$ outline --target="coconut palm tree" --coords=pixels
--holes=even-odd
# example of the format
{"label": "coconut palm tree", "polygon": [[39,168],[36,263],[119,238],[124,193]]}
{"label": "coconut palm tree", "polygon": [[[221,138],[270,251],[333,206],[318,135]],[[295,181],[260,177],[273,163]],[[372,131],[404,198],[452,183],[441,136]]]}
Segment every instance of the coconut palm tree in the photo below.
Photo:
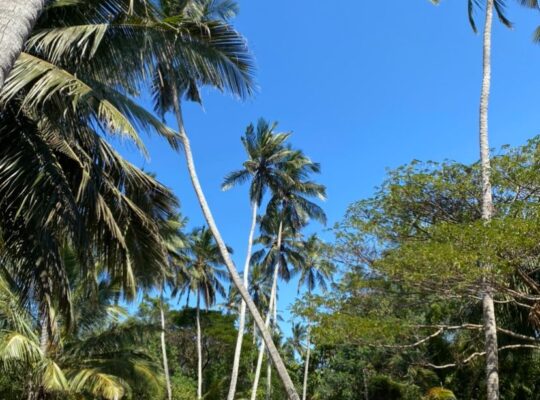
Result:
{"label": "coconut palm tree", "polygon": [[[267,260],[273,260],[266,265],[273,265],[272,291],[269,308],[265,324],[269,326],[272,312],[276,321],[277,315],[277,284],[280,268],[283,272],[287,265],[283,257],[283,234],[287,228],[293,237],[311,218],[326,223],[326,217],[322,208],[308,199],[308,197],[317,197],[321,199],[325,199],[325,187],[308,180],[312,173],[320,173],[320,166],[313,162],[300,151],[293,151],[287,163],[287,181],[282,181],[278,187],[272,188],[273,194],[267,207],[268,218],[264,218],[261,225],[262,231],[272,232],[276,235],[274,243],[271,239],[268,243],[273,243],[270,248],[274,251],[269,251]],[[264,343],[261,343],[252,391],[250,399],[255,400],[257,391],[264,352]],[[300,259],[295,257],[295,261]]]}
{"label": "coconut palm tree", "polygon": [[[483,69],[479,110],[479,133],[480,155],[482,182],[482,218],[487,225],[491,221],[494,211],[491,181],[491,168],[488,133],[488,112],[491,83],[491,70],[492,26],[494,10],[503,25],[511,27],[511,23],[505,15],[504,10],[505,4],[503,0],[485,0],[485,18],[483,32]],[[498,350],[497,331],[493,289],[486,280],[482,295],[483,316],[485,339],[487,400],[499,400]],[[482,2],[475,0],[467,0],[469,21],[473,30],[477,31],[474,15],[475,9]],[[521,5],[532,8],[538,8],[538,0],[517,0]],[[487,272],[491,269],[489,265],[483,265]],[[434,4],[438,4],[441,0],[431,0]]]}
{"label": "coconut palm tree", "polygon": [[[253,68],[250,55],[244,39],[223,20],[224,16],[229,18],[231,13],[220,12],[216,17],[215,7],[202,7],[203,10],[209,10],[210,14],[200,13],[200,24],[206,28],[201,32],[208,32],[207,40],[213,47],[210,54],[215,56],[212,63],[208,63],[197,68],[183,62],[173,63],[166,57],[161,57],[155,69],[154,94],[156,109],[163,114],[172,110],[176,118],[179,137],[186,160],[188,172],[196,195],[206,222],[218,245],[233,284],[237,287],[242,298],[253,317],[260,331],[290,400],[300,400],[297,392],[270,334],[265,327],[263,320],[244,285],[235,265],[227,252],[226,245],[216,224],[198,178],[190,143],[185,127],[181,103],[182,99],[200,102],[199,86],[208,85],[223,91],[227,90],[242,98],[251,95],[254,89],[252,74]],[[203,5],[220,3],[211,0],[202,0]],[[222,4],[234,4],[229,1]],[[215,36],[220,36],[219,41]]]}
{"label": "coconut palm tree", "polygon": [[0,46],[3,50],[0,55],[0,90],[1,90],[7,77],[11,70],[15,61],[22,51],[25,42],[44,7],[45,0],[4,0],[0,5],[0,29],[3,33],[0,39]]}
{"label": "coconut palm tree", "polygon": [[160,338],[162,354],[162,359],[168,400],[172,400],[172,391],[167,353],[166,338],[166,320],[165,316],[166,312],[165,308],[164,293],[167,286],[175,288],[183,286],[188,275],[187,266],[187,258],[185,252],[187,245],[187,237],[182,231],[186,223],[186,219],[177,215],[164,223],[161,229],[165,244],[169,265],[163,271],[157,283],[159,290],[159,304],[161,331]]}
{"label": "coconut palm tree", "polygon": [[[307,238],[303,245],[304,261],[300,266],[298,291],[304,286],[306,287],[308,296],[308,302],[314,289],[318,286],[324,290],[327,288],[327,281],[332,279],[335,269],[334,264],[324,257],[324,245],[315,233]],[[303,383],[302,400],[306,400],[307,396],[307,389],[311,348],[310,337],[310,327],[308,323],[305,333],[305,339],[306,345]]]}
{"label": "coconut palm tree", "polygon": [[294,358],[295,353],[299,354],[302,358],[304,355],[306,335],[307,331],[305,326],[299,323],[293,323],[291,327],[291,336],[287,339],[285,343],[285,347],[289,350]]}
{"label": "coconut palm tree", "polygon": [[[155,127],[174,142],[174,133],[137,105],[125,94],[133,92],[140,65],[127,62],[133,55],[118,49],[122,38],[129,43],[144,37],[139,33],[152,25],[140,23],[135,30],[140,34],[131,35],[126,21],[143,8],[143,2],[132,0],[133,8],[130,15],[126,0],[86,0],[76,2],[51,1],[47,12],[40,17],[0,96],[2,105],[0,140],[0,177],[2,184],[0,191],[0,225],[5,233],[2,257],[9,258],[24,299],[29,294],[41,298],[42,343],[45,350],[48,335],[52,333],[52,318],[48,315],[55,297],[62,299],[57,310],[70,317],[70,287],[61,255],[61,248],[66,242],[78,250],[81,263],[90,271],[99,260],[112,274],[123,277],[124,295],[128,297],[134,294],[136,275],[145,268],[152,269],[165,262],[156,223],[144,213],[134,196],[144,192],[154,198],[156,206],[164,211],[175,204],[174,195],[154,179],[121,158],[104,138],[118,133],[140,144],[136,127]],[[122,67],[115,67],[111,60],[126,60]],[[109,62],[106,75],[102,71]]]}
{"label": "coconut palm tree", "polygon": [[[289,159],[290,150],[284,144],[289,137],[289,133],[275,133],[277,122],[270,125],[267,121],[260,119],[256,128],[251,124],[247,127],[245,135],[241,139],[248,158],[243,164],[244,168],[233,172],[226,176],[222,185],[222,190],[227,190],[238,184],[250,181],[250,188],[249,193],[252,213],[250,229],[248,237],[247,254],[244,266],[243,277],[244,287],[248,288],[249,278],[249,271],[253,240],[257,221],[257,213],[268,187],[277,187],[280,180],[287,179],[285,165]],[[240,309],[238,334],[234,357],[228,400],[234,400],[238,376],[243,338],[245,327],[246,304],[242,300]]]}
{"label": "coconut palm tree", "polygon": [[198,376],[198,387],[197,391],[198,399],[202,399],[203,382],[202,379],[202,336],[200,318],[201,299],[207,309],[215,304],[217,295],[226,296],[225,289],[221,281],[227,278],[226,272],[222,269],[223,263],[223,259],[220,250],[211,233],[206,227],[202,228],[196,228],[191,234],[189,240],[189,246],[187,250],[189,254],[188,268],[189,274],[185,283],[185,289],[188,293],[193,292],[196,296],[196,322],[197,332]]}

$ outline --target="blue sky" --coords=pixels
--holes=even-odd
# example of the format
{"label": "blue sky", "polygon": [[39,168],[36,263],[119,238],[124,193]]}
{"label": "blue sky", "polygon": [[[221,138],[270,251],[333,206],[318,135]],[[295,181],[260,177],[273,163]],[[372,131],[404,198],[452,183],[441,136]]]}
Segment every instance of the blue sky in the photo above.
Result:
{"label": "blue sky", "polygon": [[[384,178],[386,170],[415,159],[440,161],[446,159],[468,162],[475,161],[478,153],[477,132],[477,114],[481,72],[481,36],[473,33],[468,25],[465,0],[447,0],[434,7],[428,0],[380,1],[336,0],[331,2],[300,0],[240,0],[241,12],[234,24],[246,37],[256,60],[259,91],[253,98],[242,103],[228,96],[204,90],[204,110],[195,105],[185,105],[185,118],[202,184],[219,227],[227,243],[234,248],[236,265],[243,265],[250,216],[247,186],[221,193],[220,186],[224,174],[241,166],[245,156],[239,139],[247,124],[260,118],[279,121],[281,130],[293,131],[292,143],[322,164],[323,172],[318,180],[328,187],[328,199],[324,205],[331,225],[342,217],[348,205],[356,200],[367,197]],[[539,96],[540,92],[540,46],[532,43],[532,33],[540,21],[540,13],[520,8],[509,0],[508,15],[515,25],[512,31],[495,22],[493,42],[493,82],[490,117],[491,147],[521,143],[540,132]],[[158,175],[159,179],[174,190],[182,202],[182,213],[189,217],[191,227],[202,224],[203,220],[189,181],[183,158],[160,140],[148,138],[151,161],[140,161],[133,153],[129,157]],[[285,311],[296,295],[296,282],[282,286],[279,308]],[[480,12],[477,17],[480,26],[483,19]],[[311,230],[323,230],[319,225]],[[174,119],[167,120],[174,127]]]}

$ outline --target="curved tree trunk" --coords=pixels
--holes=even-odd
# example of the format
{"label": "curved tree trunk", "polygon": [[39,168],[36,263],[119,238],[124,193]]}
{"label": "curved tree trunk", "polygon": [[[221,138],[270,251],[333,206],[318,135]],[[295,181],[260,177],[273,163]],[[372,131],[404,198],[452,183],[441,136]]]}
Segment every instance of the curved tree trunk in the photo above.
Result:
{"label": "curved tree trunk", "polygon": [[26,40],[30,34],[44,6],[44,0],[0,0],[0,91],[16,60],[22,51]]}
{"label": "curved tree trunk", "polygon": [[[274,308],[276,307],[277,291],[277,285],[279,274],[279,256],[278,261],[274,266],[272,287],[270,297],[270,302],[268,312],[266,317],[265,326],[267,328],[269,327]],[[251,400],[255,400],[256,398],[260,377],[265,348],[264,340],[259,347],[259,351],[256,368],[255,376],[252,389]],[[281,247],[282,235],[282,231],[283,225],[281,221],[280,223],[278,233],[277,244],[277,248],[280,249]]]}
{"label": "curved tree trunk", "polygon": [[[480,152],[482,179],[482,218],[488,224],[492,218],[493,209],[490,156],[488,136],[488,112],[491,78],[491,43],[494,0],[486,0],[486,13],[483,37],[483,74],[479,113],[479,130]],[[487,400],[499,400],[498,350],[496,316],[491,285],[486,283],[482,297],[483,309],[483,317],[485,336],[486,366],[487,392]],[[490,265],[483,265],[485,269],[490,270]]]}
{"label": "curved tree trunk", "polygon": [[172,390],[171,386],[169,370],[167,354],[165,332],[166,334],[166,328],[163,297],[164,285],[162,281],[160,292],[160,307],[161,329],[161,344],[162,350],[163,366],[166,383],[167,397],[168,400],[172,400]]}
{"label": "curved tree trunk", "polygon": [[197,339],[198,369],[197,371],[198,375],[198,381],[197,396],[198,400],[202,399],[202,340],[200,318],[200,290],[198,290],[197,294],[196,317]]}
{"label": "curved tree trunk", "polygon": [[306,400],[307,396],[307,392],[308,378],[309,373],[310,351],[311,351],[310,344],[310,330],[308,327],[306,342],[306,355],[304,371],[303,384],[302,400]]}
{"label": "curved tree trunk", "polygon": [[181,139],[191,180],[206,221],[217,243],[233,283],[246,303],[247,307],[254,319],[264,341],[268,347],[271,358],[283,384],[289,400],[300,400],[299,396],[289,375],[270,334],[257,308],[243,284],[215,222],[201,187],[196,171],[189,140],[184,128],[179,98],[175,88],[173,86],[173,102],[178,125],[179,134]]}
{"label": "curved tree trunk", "polygon": [[[242,347],[245,328],[246,304],[242,299],[240,310],[238,333],[231,376],[230,386],[227,399],[230,400],[234,400],[236,392]],[[247,252],[243,275],[243,280],[245,289],[248,290],[249,280],[249,273],[253,240],[256,227],[257,215],[258,206],[256,202],[252,202],[252,214],[251,225],[248,240]]]}

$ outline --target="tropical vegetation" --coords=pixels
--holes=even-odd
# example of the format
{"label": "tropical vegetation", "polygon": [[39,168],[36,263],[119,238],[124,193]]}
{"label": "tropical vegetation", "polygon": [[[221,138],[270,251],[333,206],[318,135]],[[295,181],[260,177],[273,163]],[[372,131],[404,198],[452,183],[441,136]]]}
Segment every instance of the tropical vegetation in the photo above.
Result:
{"label": "tropical vegetation", "polygon": [[[328,195],[320,165],[294,143],[295,135],[263,117],[248,124],[238,145],[245,153],[236,170],[224,173],[223,191],[248,184],[244,211],[251,218],[240,272],[236,267],[237,257],[221,233],[200,181],[186,123],[190,102],[201,105],[207,87],[245,101],[257,91],[254,57],[246,39],[233,25],[240,6],[233,0],[3,0],[0,4],[0,320],[0,398],[36,400],[157,400],[228,399],[349,400],[540,399],[540,136],[520,146],[506,146],[491,155],[488,130],[493,17],[512,27],[503,0],[467,0],[469,22],[474,32],[478,31],[475,12],[483,9],[481,94],[479,104],[479,161],[471,163],[414,161],[393,169],[372,195],[352,203],[341,220],[328,228],[323,203]],[[142,133],[158,136],[182,156],[205,225],[192,227],[193,215],[183,215],[180,194],[160,182],[160,177],[129,161],[123,146],[127,143],[143,160],[151,157]],[[537,0],[519,0],[529,10],[539,9]],[[285,298],[290,304],[292,320],[283,320]]]}

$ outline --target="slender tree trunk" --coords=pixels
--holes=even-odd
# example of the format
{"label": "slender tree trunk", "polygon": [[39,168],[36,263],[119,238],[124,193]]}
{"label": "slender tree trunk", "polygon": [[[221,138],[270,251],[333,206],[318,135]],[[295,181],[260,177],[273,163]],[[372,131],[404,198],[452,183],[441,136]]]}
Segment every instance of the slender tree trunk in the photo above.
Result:
{"label": "slender tree trunk", "polygon": [[161,329],[161,342],[163,362],[163,366],[166,383],[167,397],[168,400],[172,400],[172,390],[171,386],[169,370],[167,354],[166,341],[165,334],[166,336],[166,328],[164,308],[163,294],[164,288],[164,283],[162,282],[160,290],[160,307]]}
{"label": "slender tree trunk", "polygon": [[[234,400],[237,385],[243,339],[245,328],[246,307],[246,303],[242,300],[240,308],[239,324],[237,340],[235,351],[229,391],[227,400]],[[248,242],[246,259],[244,267],[243,280],[245,289],[248,290],[249,280],[249,273],[253,240],[256,227],[258,205],[257,202],[252,202],[252,216],[250,230],[248,238]]]}
{"label": "slender tree trunk", "polygon": [[200,290],[198,290],[197,295],[196,315],[197,337],[197,343],[198,365],[198,381],[197,396],[198,400],[202,399],[202,340],[200,318]]}
{"label": "slender tree trunk", "polygon": [[306,355],[304,371],[303,384],[302,400],[306,400],[307,396],[307,391],[308,379],[309,371],[310,353],[311,349],[310,344],[310,330],[309,326],[307,331],[306,346]]}
{"label": "slender tree trunk", "polygon": [[272,366],[269,358],[268,357],[267,364],[267,385],[266,400],[270,400],[272,395]]}
{"label": "slender tree trunk", "polygon": [[30,34],[44,6],[44,0],[0,0],[0,90],[1,90],[16,60],[22,51],[24,43]]}
{"label": "slender tree trunk", "polygon": [[369,394],[368,377],[367,370],[365,367],[363,370],[364,394],[364,400],[369,400]]}
{"label": "slender tree trunk", "polygon": [[[49,329],[49,314],[50,306],[42,306],[41,316],[40,349],[42,353],[43,358],[47,358],[49,347],[50,340]],[[34,398],[37,400],[42,400],[46,398],[46,394],[43,380],[40,380],[38,389],[36,393],[32,393],[32,399]],[[50,305],[50,300],[46,294],[46,304]]]}
{"label": "slender tree trunk", "polygon": [[[270,297],[270,302],[268,312],[266,317],[265,326],[267,328],[269,327],[274,307],[276,306],[275,301],[277,297],[276,295],[277,291],[277,283],[279,275],[279,256],[277,261],[274,267],[272,287]],[[255,376],[252,389],[251,400],[255,400],[256,398],[260,377],[265,348],[265,344],[264,341],[260,343],[258,358],[256,368]],[[280,222],[278,233],[277,244],[277,248],[280,249],[281,247],[282,235],[282,222]]]}
{"label": "slender tree trunk", "polygon": [[[483,37],[483,73],[479,113],[479,130],[480,152],[482,179],[482,217],[486,224],[491,221],[493,209],[490,156],[488,136],[488,112],[491,78],[491,43],[494,0],[486,0],[486,13]],[[485,336],[487,395],[487,400],[499,400],[498,351],[497,328],[492,289],[486,281],[482,298],[483,308],[483,317]],[[490,265],[483,265],[489,271]]]}
{"label": "slender tree trunk", "polygon": [[179,98],[176,90],[173,86],[173,100],[180,138],[182,142],[188,169],[192,183],[206,221],[217,243],[233,283],[236,287],[247,306],[257,325],[263,339],[268,347],[271,358],[283,384],[289,400],[299,400],[300,398],[288,373],[284,363],[262,318],[248,292],[244,287],[242,281],[230,256],[226,246],[216,225],[201,187],[196,171],[193,159],[190,143],[184,128]]}

